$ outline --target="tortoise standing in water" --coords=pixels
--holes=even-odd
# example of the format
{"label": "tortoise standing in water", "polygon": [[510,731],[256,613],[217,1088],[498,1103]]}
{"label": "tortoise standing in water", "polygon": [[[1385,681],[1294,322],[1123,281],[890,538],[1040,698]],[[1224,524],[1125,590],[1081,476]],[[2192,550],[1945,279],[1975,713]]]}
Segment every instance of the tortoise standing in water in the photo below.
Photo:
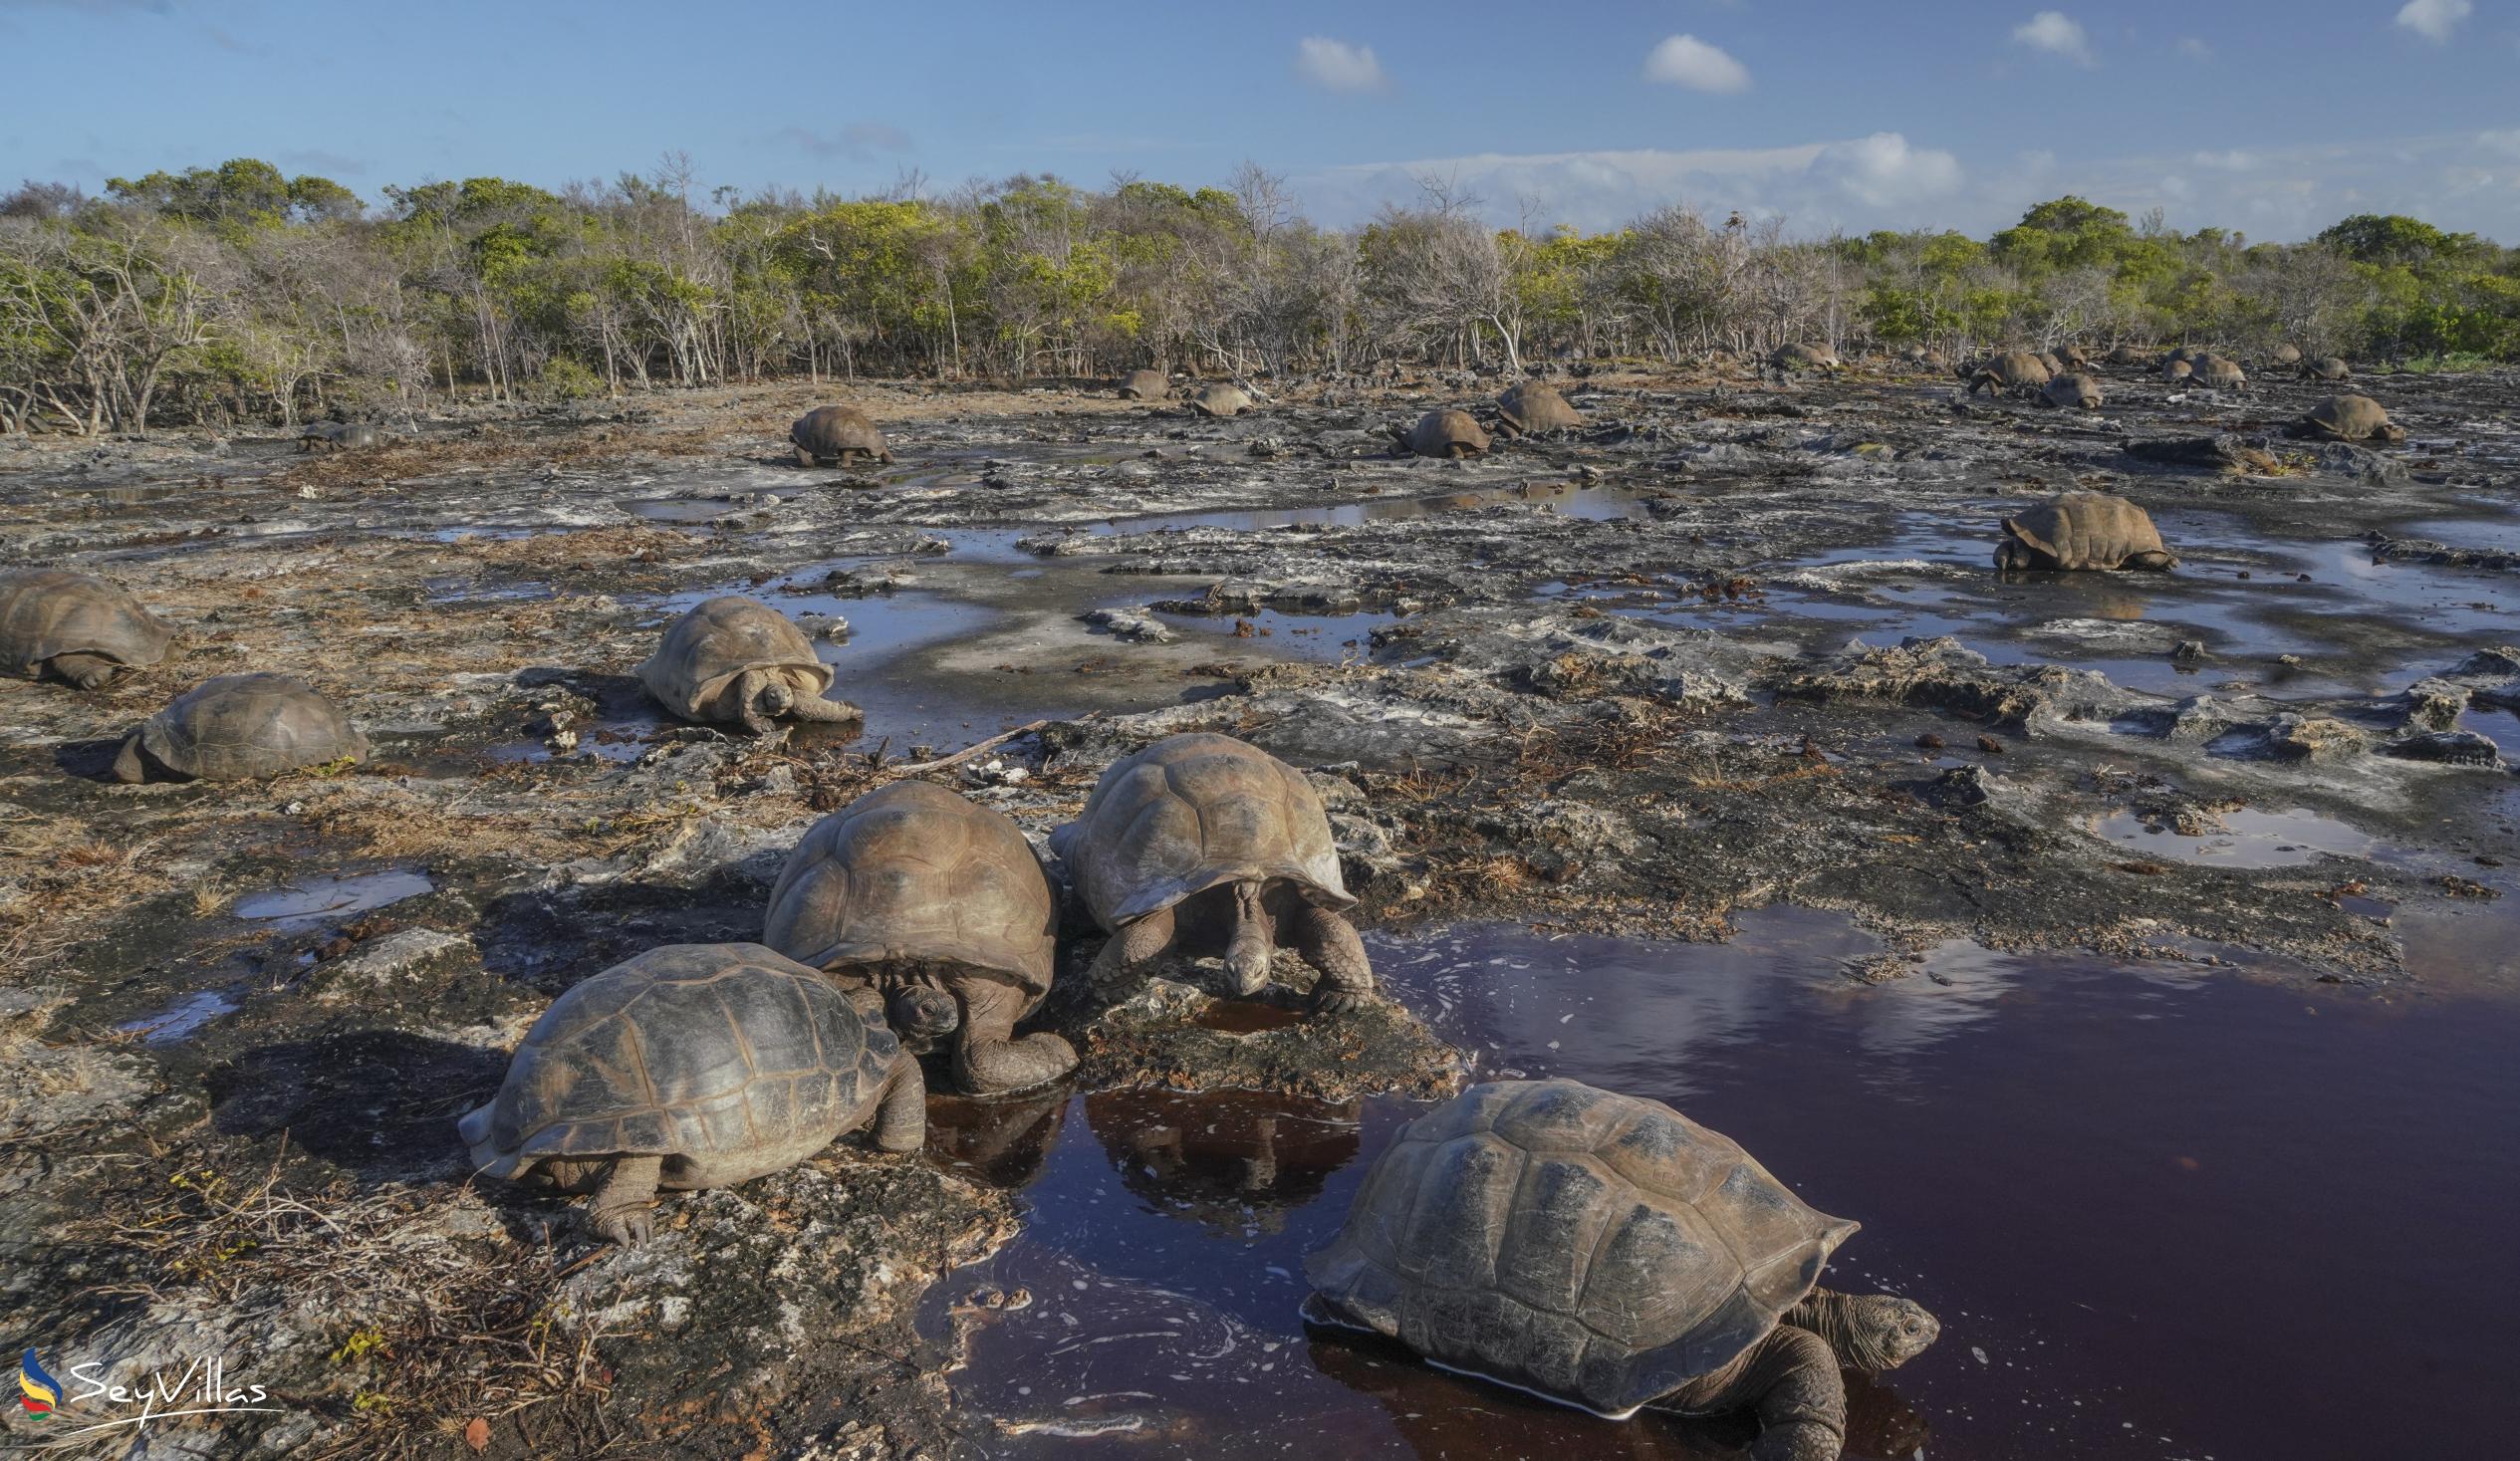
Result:
{"label": "tortoise standing in water", "polygon": [[1403,431],[1396,427],[1390,429],[1401,451],[1420,456],[1458,459],[1485,455],[1490,445],[1489,437],[1469,413],[1454,408],[1425,412],[1410,429]]}
{"label": "tortoise standing in water", "polygon": [[2119,496],[2097,493],[2067,493],[2002,521],[2003,538],[1994,556],[2000,570],[2167,570],[2178,561],[2169,553],[2147,514],[2141,507]]}
{"label": "tortoise standing in water", "polygon": [[1253,408],[1254,402],[1251,396],[1239,386],[1228,384],[1209,384],[1198,389],[1187,398],[1187,404],[1196,413],[1212,417],[1233,417]]}
{"label": "tortoise standing in water", "polygon": [[1845,1445],[1847,1402],[1841,1366],[1877,1372],[1901,1365],[1936,1341],[1939,1324],[1915,1302],[1888,1295],[1849,1296],[1816,1287],[1829,1258],[1860,1226],[1810,1209],[1734,1142],[1657,1103],[1562,1080],[1479,1084],[1409,1124],[1369,1170],[1337,1238],[1306,1258],[1308,1319],[1386,1335],[1442,1365],[1619,1420],[1646,1407],[1689,1414],[1756,1413],[1762,1429],[1750,1452],[1759,1461],[1834,1461]]}
{"label": "tortoise standing in water", "polygon": [[790,435],[798,466],[847,465],[865,461],[888,465],[893,460],[881,430],[862,411],[846,405],[827,405],[813,409],[792,424]]}
{"label": "tortoise standing in water", "polygon": [[0,672],[34,679],[49,675],[82,689],[98,689],[125,669],[152,666],[162,659],[175,631],[131,597],[102,578],[64,570],[34,569],[0,573]]}
{"label": "tortoise standing in water", "polygon": [[2360,394],[2340,394],[2325,398],[2295,423],[2290,433],[2298,437],[2311,437],[2345,441],[2375,440],[2387,443],[2402,442],[2406,435],[2404,430],[2391,422],[2385,408],[2376,400]]}
{"label": "tortoise standing in water", "polygon": [[2046,385],[2055,373],[2041,357],[2025,352],[2007,352],[1997,356],[1972,375],[1968,389],[1971,394],[1982,388],[1995,392],[2036,392]]}
{"label": "tortoise standing in water", "polygon": [[1525,381],[1510,387],[1498,397],[1499,433],[1509,438],[1579,428],[1585,419],[1557,389],[1544,383]]}
{"label": "tortoise standing in water", "polygon": [[1013,1028],[1039,1005],[1052,986],[1057,904],[1041,864],[1021,832],[1004,816],[930,783],[903,781],[871,793],[814,825],[791,854],[772,889],[763,942],[847,988],[870,989],[883,999],[893,1032],[915,1048],[954,1034],[953,1068],[960,1084],[975,1095],[1007,1092],[1051,1082],[1075,1067],[1078,1056],[1066,1040],[1047,1032],[1016,1039]]}
{"label": "tortoise standing in water", "polygon": [[2098,409],[2103,403],[2102,388],[2097,376],[2080,372],[2070,372],[2054,376],[2041,387],[2040,398],[2050,405],[2084,409]]}
{"label": "tortoise standing in water", "polygon": [[1130,371],[1122,377],[1115,389],[1122,398],[1145,400],[1158,399],[1170,394],[1170,379],[1163,371],[1150,368],[1142,368]]}
{"label": "tortoise standing in water", "polygon": [[118,780],[134,784],[148,779],[226,781],[266,778],[307,767],[366,758],[369,741],[332,703],[304,681],[276,672],[216,676],[183,693],[126,738],[111,770]]}
{"label": "tortoise standing in water", "polygon": [[1088,975],[1099,982],[1145,964],[1184,944],[1219,944],[1234,994],[1250,998],[1267,986],[1276,946],[1289,946],[1323,975],[1312,1000],[1317,1013],[1354,1008],[1375,986],[1364,945],[1342,913],[1356,901],[1344,888],[1337,852],[1320,799],[1300,773],[1259,749],[1221,734],[1187,733],[1160,740],[1109,768],[1077,820],[1051,839],[1083,903],[1111,937]]}
{"label": "tortoise standing in water", "polygon": [[915,1151],[924,1138],[924,1094],[918,1067],[882,1023],[815,972],[757,944],[664,945],[573,985],[528,1031],[494,1099],[459,1118],[458,1129],[480,1171],[566,1193],[592,1193],[588,1216],[604,1237],[626,1246],[646,1240],[655,1192],[729,1186],[787,1168],[873,1119],[875,1145],[887,1152]]}
{"label": "tortoise standing in water", "polygon": [[691,721],[739,722],[753,734],[765,734],[775,718],[835,722],[862,718],[856,706],[824,697],[835,677],[831,667],[821,662],[806,635],[774,608],[743,596],[726,596],[702,602],[669,626],[657,651],[635,671],[651,695],[675,714]]}

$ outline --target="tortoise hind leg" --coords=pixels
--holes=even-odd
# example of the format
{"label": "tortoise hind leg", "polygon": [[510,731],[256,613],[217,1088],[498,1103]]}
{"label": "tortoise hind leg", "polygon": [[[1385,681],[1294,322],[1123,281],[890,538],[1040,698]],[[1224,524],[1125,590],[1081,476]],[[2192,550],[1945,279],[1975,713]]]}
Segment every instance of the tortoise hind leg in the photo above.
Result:
{"label": "tortoise hind leg", "polygon": [[1322,974],[1310,1004],[1313,1014],[1331,1014],[1357,1009],[1376,986],[1363,943],[1352,924],[1341,914],[1306,902],[1289,915],[1289,944]]}
{"label": "tortoise hind leg", "polygon": [[650,1213],[661,1172],[661,1155],[626,1155],[615,1158],[610,1170],[589,1200],[588,1217],[598,1231],[611,1241],[625,1248],[646,1242],[652,1231]]}
{"label": "tortoise hind leg", "polygon": [[49,662],[50,670],[61,679],[81,689],[92,690],[100,687],[114,676],[119,667],[115,660],[99,655],[73,652],[56,655]]}
{"label": "tortoise hind leg", "polygon": [[917,1151],[923,1144],[925,1132],[924,1084],[917,1060],[904,1054],[897,1061],[895,1071],[880,1099],[873,1131],[874,1144],[882,1151],[898,1153]]}
{"label": "tortoise hind leg", "polygon": [[1024,994],[1018,987],[994,979],[974,982],[977,987],[965,991],[961,1034],[953,1055],[954,1074],[966,1092],[976,1095],[998,1094],[1043,1085],[1065,1075],[1079,1063],[1071,1043],[1056,1034],[1043,1032],[1019,1039],[1013,1036],[1014,1025],[1023,1012]]}

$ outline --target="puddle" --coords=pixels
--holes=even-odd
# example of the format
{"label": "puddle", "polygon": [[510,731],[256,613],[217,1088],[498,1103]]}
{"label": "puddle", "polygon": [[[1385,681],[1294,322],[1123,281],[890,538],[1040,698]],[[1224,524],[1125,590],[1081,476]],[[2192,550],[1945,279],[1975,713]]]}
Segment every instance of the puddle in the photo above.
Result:
{"label": "puddle", "polygon": [[1211,1002],[1193,1022],[1201,1027],[1230,1034],[1250,1034],[1292,1027],[1306,1022],[1306,1014],[1302,1009],[1287,1007],[1252,999],[1218,999]]}
{"label": "puddle", "polygon": [[[1816,1206],[1864,1221],[1831,1282],[1913,1294],[1944,1320],[1939,1346],[1877,1384],[1854,1381],[1850,1457],[2126,1458],[2490,1454],[2506,1426],[2498,1378],[2520,1360],[2520,1332],[2475,1297],[2520,1291],[2520,1262],[2500,1219],[2520,1197],[2520,1168],[2494,1158],[2520,1141],[2520,1089],[2508,1078],[2520,1000],[2390,1001],[2084,958],[2023,958],[1950,943],[1904,979],[1871,988],[1847,980],[1843,961],[1878,947],[1841,917],[1784,909],[1750,913],[1726,946],[1664,945],[1467,925],[1369,941],[1393,990],[1497,1075],[1564,1076],[1665,1100],[1737,1139]],[[1042,1143],[1022,1237],[932,1293],[921,1320],[941,1331],[947,1306],[984,1284],[1031,1292],[1029,1308],[980,1314],[956,1395],[998,1420],[992,1457],[1074,1456],[1076,1436],[1122,1434],[1150,1457],[1738,1457],[1744,1438],[1649,1413],[1620,1426],[1442,1373],[1389,1348],[1301,1329],[1302,1256],[1335,1233],[1364,1168],[1416,1108],[1395,1098],[1314,1109],[1245,1094],[1112,1093],[1069,1102],[1065,1118],[1026,1126]],[[2404,1397],[2406,1404],[2310,1404],[2326,1394]]]}
{"label": "puddle", "polygon": [[2306,811],[2271,812],[2243,809],[2220,815],[2221,828],[2193,838],[2166,831],[2154,832],[2139,814],[2126,810],[2101,819],[2095,834],[2112,843],[2147,856],[2241,868],[2263,868],[2307,863],[2327,853],[2361,857],[2374,852],[2379,841],[2340,822]]}
{"label": "puddle", "polygon": [[548,584],[536,582],[485,585],[472,578],[460,576],[432,577],[423,581],[425,602],[432,605],[471,603],[508,603],[548,601],[556,597],[556,591]]}
{"label": "puddle", "polygon": [[320,877],[308,878],[238,898],[230,909],[233,916],[254,921],[268,921],[275,929],[292,930],[314,926],[346,913],[362,912],[432,891],[435,885],[425,873],[407,869],[391,869],[335,878]]}
{"label": "puddle", "polygon": [[616,500],[615,506],[644,521],[678,525],[704,524],[755,505],[752,501],[704,498],[665,497]]}
{"label": "puddle", "polygon": [[204,989],[180,996],[159,1012],[117,1025],[119,1031],[137,1035],[145,1045],[171,1044],[187,1039],[213,1020],[236,1011],[239,1007],[236,1000],[222,991]]}

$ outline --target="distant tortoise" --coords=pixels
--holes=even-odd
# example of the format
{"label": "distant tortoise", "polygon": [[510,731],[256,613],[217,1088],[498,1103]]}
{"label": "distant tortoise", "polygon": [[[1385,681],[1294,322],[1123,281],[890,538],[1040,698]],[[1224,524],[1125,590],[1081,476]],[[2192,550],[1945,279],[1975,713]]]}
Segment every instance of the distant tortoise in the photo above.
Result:
{"label": "distant tortoise", "polygon": [[1248,393],[1237,385],[1217,383],[1198,388],[1186,400],[1193,412],[1212,417],[1233,417],[1253,408],[1255,403]]}
{"label": "distant tortoise", "polygon": [[820,660],[807,636],[773,607],[743,596],[725,596],[702,602],[668,627],[656,652],[635,671],[650,694],[678,717],[699,722],[739,722],[753,734],[767,733],[774,718],[819,721],[859,720],[857,706],[824,697],[834,680],[834,671]]}
{"label": "distant tortoise", "polygon": [[2053,376],[2041,389],[2041,398],[2050,405],[2096,410],[2104,403],[2101,383],[2095,375],[2081,372],[2069,372]]}
{"label": "distant tortoise", "polygon": [[1302,774],[1255,747],[1223,735],[1192,733],[1167,737],[1109,767],[1078,818],[1051,838],[1081,901],[1111,937],[1088,976],[1100,982],[1156,959],[1181,944],[1219,944],[1234,994],[1257,995],[1269,981],[1275,946],[1288,945],[1322,973],[1313,1008],[1329,1012],[1354,1007],[1375,985],[1362,940],[1341,913],[1356,901],[1344,888],[1338,854],[1320,799]]}
{"label": "distant tortoise", "polygon": [[1938,1339],[1939,1323],[1915,1302],[1890,1295],[1849,1296],[1816,1287],[1832,1255],[1861,1225],[1812,1210],[1735,1143],[1659,1102],[1619,1096],[1567,1080],[1481,1083],[1410,1123],[1369,1169],[1335,1240],[1306,1257],[1308,1319],[1393,1338],[1441,1365],[1619,1420],[1646,1407],[1689,1414],[1756,1413],[1762,1429],[1750,1453],[1763,1461],[1834,1461],[1845,1442],[1847,1400],[1841,1367],[1881,1371],[1914,1358]]}
{"label": "distant tortoise", "polygon": [[2110,351],[2104,362],[2112,367],[2123,368],[2141,366],[2146,362],[2147,354],[2132,345],[2123,344]]}
{"label": "distant tortoise", "polygon": [[2303,365],[2304,373],[2313,378],[2328,381],[2341,381],[2351,377],[2352,372],[2349,363],[2341,357],[2325,356],[2310,360]]}
{"label": "distant tortoise", "polygon": [[2246,375],[2238,364],[2223,357],[2208,354],[2196,357],[2189,363],[2195,384],[2219,391],[2237,391],[2246,389]]}
{"label": "distant tortoise", "polygon": [[1461,458],[1485,455],[1490,445],[1489,436],[1469,413],[1454,408],[1425,412],[1412,427],[1404,431],[1396,427],[1390,429],[1401,452],[1428,457]]}
{"label": "distant tortoise", "polygon": [[1780,346],[1771,353],[1766,363],[1770,368],[1782,373],[1816,369],[1833,372],[1843,368],[1842,362],[1835,351],[1826,346],[1815,346],[1797,343]]}
{"label": "distant tortoise", "polygon": [[2375,440],[2393,444],[2404,441],[2407,432],[2390,421],[2387,411],[2378,401],[2360,394],[2338,394],[2323,399],[2294,424],[2291,435],[2349,441]]}
{"label": "distant tortoise", "polygon": [[1497,399],[1500,433],[1508,438],[1581,428],[1585,419],[1554,386],[1526,380],[1507,389]]}
{"label": "distant tortoise", "polygon": [[2047,369],[2052,376],[2066,371],[2068,367],[2062,359],[2055,352],[2044,351],[2035,353],[2038,360]]}
{"label": "distant tortoise", "polygon": [[1075,1067],[1078,1057],[1067,1041],[1048,1032],[1015,1039],[1014,1026],[1036,1009],[1051,987],[1058,917],[1051,885],[1024,835],[1004,816],[927,782],[902,781],[869,794],[815,824],[790,855],[771,892],[762,943],[819,970],[841,987],[872,989],[883,998],[892,1029],[915,1049],[958,1031],[952,1062],[961,1086],[977,1095],[1006,1092],[1053,1081]]}
{"label": "distant tortoise", "polygon": [[2303,354],[2297,346],[2289,343],[2282,343],[2273,349],[2269,358],[2272,364],[2277,366],[2289,366],[2299,365],[2303,359]]}
{"label": "distant tortoise", "polygon": [[2112,571],[2122,569],[2165,570],[2177,564],[2146,513],[2139,505],[2110,494],[2079,492],[2064,494],[2002,521],[2003,538],[1994,557],[1999,570]]}
{"label": "distant tortoise", "polygon": [[791,425],[790,437],[799,466],[848,465],[860,462],[886,464],[893,462],[882,433],[869,417],[856,408],[844,405],[828,405],[814,408]]}
{"label": "distant tortoise", "polygon": [[124,670],[151,666],[162,660],[175,631],[127,594],[102,578],[66,570],[32,569],[0,572],[0,673],[38,679],[48,674],[82,689],[98,689]]}
{"label": "distant tortoise", "polygon": [[1982,388],[1997,392],[2036,392],[2046,385],[2055,373],[2041,357],[2025,352],[2007,352],[1996,356],[1972,374],[1969,386],[1970,394]]}
{"label": "distant tortoise", "polygon": [[2060,346],[2048,354],[2059,364],[2060,371],[2088,371],[2093,365],[2092,358],[2078,346],[2068,344]]}
{"label": "distant tortoise", "polygon": [[2195,373],[2190,360],[2174,358],[2163,362],[2161,368],[2162,377],[2166,381],[2175,383],[2189,379]]}
{"label": "distant tortoise", "polygon": [[299,449],[301,453],[317,452],[321,453],[371,449],[379,444],[380,436],[374,426],[358,423],[312,422],[300,432]]}
{"label": "distant tortoise", "polygon": [[1161,399],[1169,395],[1171,387],[1169,376],[1163,371],[1151,368],[1139,368],[1128,372],[1118,381],[1117,392],[1122,398],[1145,400]]}
{"label": "distant tortoise", "polygon": [[370,742],[336,706],[303,680],[279,673],[247,673],[213,677],[183,693],[126,738],[111,770],[118,780],[128,783],[156,780],[234,781],[272,777],[297,769],[365,759]]}
{"label": "distant tortoise", "polygon": [[649,1210],[657,1191],[730,1186],[792,1166],[873,1119],[875,1145],[890,1153],[915,1151],[924,1137],[924,1096],[918,1067],[880,1020],[815,972],[758,944],[673,944],[649,950],[572,986],[529,1029],[494,1099],[459,1118],[458,1130],[479,1170],[566,1193],[592,1192],[588,1218],[608,1240],[630,1246],[650,1236]]}
{"label": "distant tortoise", "polygon": [[2205,352],[2193,347],[2182,346],[2174,348],[2162,357],[2162,364],[2165,365],[2173,362],[2182,363],[2191,363],[2197,357]]}

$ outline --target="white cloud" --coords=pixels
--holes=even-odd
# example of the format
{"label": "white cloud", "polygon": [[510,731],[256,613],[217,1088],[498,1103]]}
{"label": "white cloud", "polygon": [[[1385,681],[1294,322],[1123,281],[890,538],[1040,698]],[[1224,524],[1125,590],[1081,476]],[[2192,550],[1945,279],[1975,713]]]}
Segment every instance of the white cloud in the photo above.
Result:
{"label": "white cloud", "polygon": [[2481,131],[2476,138],[2478,146],[2520,158],[2520,128]]}
{"label": "white cloud", "polygon": [[1652,49],[1645,62],[1644,75],[1650,81],[1675,85],[1701,92],[1723,95],[1737,94],[1749,90],[1753,82],[1746,68],[1724,50],[1684,34],[1668,37]]}
{"label": "white cloud", "polygon": [[2212,47],[2202,39],[2193,36],[2181,38],[2174,47],[2176,54],[2183,59],[2199,62],[2208,62],[2214,59],[2215,53]]}
{"label": "white cloud", "polygon": [[1863,139],[1827,144],[1815,159],[1812,169],[1814,176],[1832,182],[1850,196],[1878,208],[1890,209],[1953,193],[1962,183],[1962,171],[1956,158],[1948,151],[1912,148],[1900,132],[1879,132]]}
{"label": "white cloud", "polygon": [[2234,149],[2220,152],[2200,151],[2192,155],[2192,161],[2197,166],[2229,171],[2246,171],[2256,166],[2257,160],[2253,154],[2243,150]]}
{"label": "white cloud", "polygon": [[1317,86],[1332,92],[1363,93],[1384,89],[1387,80],[1372,47],[1354,46],[1336,39],[1316,36],[1300,40],[1296,65],[1299,73]]}
{"label": "white cloud", "polygon": [[[2068,59],[2087,67],[2097,63],[2083,27],[2061,11],[2041,11],[2013,31],[2012,38],[2016,43]],[[2416,3],[2449,3],[2464,4],[2467,0],[2416,0]]]}
{"label": "white cloud", "polygon": [[2409,0],[2394,17],[2396,24],[2414,31],[2436,43],[2446,42],[2454,28],[2473,12],[2472,0]]}

